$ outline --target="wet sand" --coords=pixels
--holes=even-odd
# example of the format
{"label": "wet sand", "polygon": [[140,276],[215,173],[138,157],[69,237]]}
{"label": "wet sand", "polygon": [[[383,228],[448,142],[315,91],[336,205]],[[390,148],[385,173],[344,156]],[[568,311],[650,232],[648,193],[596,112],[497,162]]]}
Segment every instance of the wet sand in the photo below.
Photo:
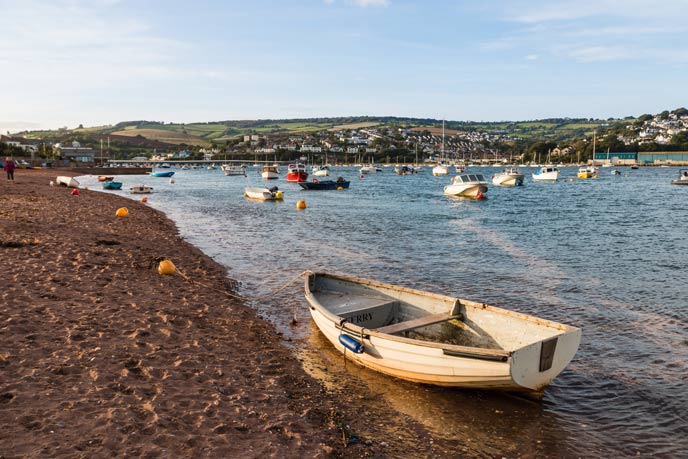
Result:
{"label": "wet sand", "polygon": [[[434,439],[425,429],[388,407],[382,398],[351,379],[329,388],[306,373],[283,337],[246,305],[222,293],[231,292],[234,284],[223,267],[180,238],[173,222],[143,203],[86,189],[73,197],[71,189],[49,186],[49,181],[65,172],[50,170],[17,170],[13,184],[0,177],[0,256],[0,457],[294,457],[456,457],[456,443]],[[155,257],[168,257],[191,282],[178,275],[158,275]],[[114,217],[119,206],[129,208],[128,218]]]}

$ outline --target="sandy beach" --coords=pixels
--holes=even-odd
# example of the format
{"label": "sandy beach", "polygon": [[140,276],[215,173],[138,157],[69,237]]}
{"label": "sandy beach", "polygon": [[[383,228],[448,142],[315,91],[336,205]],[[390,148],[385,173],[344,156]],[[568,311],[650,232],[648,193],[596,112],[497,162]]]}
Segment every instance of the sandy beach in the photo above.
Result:
{"label": "sandy beach", "polygon": [[[49,186],[49,181],[65,173],[51,170],[17,170],[15,184],[0,178],[2,205],[0,209],[0,295],[2,299],[0,327],[0,457],[456,457],[450,444],[432,440],[424,429],[387,407],[382,399],[349,381],[334,389],[325,389],[321,383],[307,374],[281,336],[250,308],[222,293],[232,291],[233,283],[225,269],[179,237],[174,223],[142,202],[84,189],[75,197],[68,188]],[[168,257],[193,283],[178,275],[158,275],[156,257]],[[114,217],[119,207],[130,209],[127,218]]]}

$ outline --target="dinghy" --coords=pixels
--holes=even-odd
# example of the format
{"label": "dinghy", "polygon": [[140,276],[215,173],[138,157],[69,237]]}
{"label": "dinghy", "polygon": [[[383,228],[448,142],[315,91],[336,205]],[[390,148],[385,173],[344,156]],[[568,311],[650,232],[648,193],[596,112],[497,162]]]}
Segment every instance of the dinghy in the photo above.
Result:
{"label": "dinghy", "polygon": [[122,187],[122,182],[110,181],[106,181],[102,183],[103,189],[120,190]]}
{"label": "dinghy", "polygon": [[349,359],[379,372],[414,382],[444,386],[539,393],[569,364],[577,351],[581,336],[581,329],[528,315],[480,303],[368,280],[323,273],[309,273],[305,283],[305,295],[313,320],[331,343]]}
{"label": "dinghy", "polygon": [[283,192],[278,190],[277,186],[269,188],[265,187],[249,187],[245,188],[244,193],[244,197],[251,199],[267,201],[270,200],[283,200]]}
{"label": "dinghy", "polygon": [[55,182],[57,185],[64,186],[72,188],[78,188],[80,185],[78,181],[72,177],[66,176],[57,176]]}

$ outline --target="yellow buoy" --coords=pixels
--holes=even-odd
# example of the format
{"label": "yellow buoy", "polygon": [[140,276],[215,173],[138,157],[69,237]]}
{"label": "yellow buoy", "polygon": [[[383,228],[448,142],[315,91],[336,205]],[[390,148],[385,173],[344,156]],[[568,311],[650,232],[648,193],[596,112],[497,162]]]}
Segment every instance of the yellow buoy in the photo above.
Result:
{"label": "yellow buoy", "polygon": [[574,181],[574,178],[570,178],[569,181],[572,182]]}
{"label": "yellow buoy", "polygon": [[283,192],[281,191],[277,191],[275,194],[275,198],[276,200],[280,200],[283,199]]}
{"label": "yellow buoy", "polygon": [[128,209],[125,207],[121,207],[123,208],[119,208],[116,212],[116,216],[119,217],[127,217],[129,212],[128,213]]}
{"label": "yellow buoy", "polygon": [[337,189],[338,190],[343,190],[343,187],[342,186],[338,186]]}
{"label": "yellow buoy", "polygon": [[306,202],[303,200],[299,200],[296,205],[296,208],[299,209],[306,209]]}
{"label": "yellow buoy", "polygon": [[164,275],[171,275],[175,273],[176,269],[176,268],[172,261],[165,259],[166,260],[162,260],[159,264],[158,269],[159,274]]}

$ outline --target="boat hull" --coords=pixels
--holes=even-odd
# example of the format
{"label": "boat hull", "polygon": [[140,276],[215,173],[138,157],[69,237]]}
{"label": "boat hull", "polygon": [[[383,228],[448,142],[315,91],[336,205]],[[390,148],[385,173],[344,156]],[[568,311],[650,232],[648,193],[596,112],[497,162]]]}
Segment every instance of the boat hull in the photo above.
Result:
{"label": "boat hull", "polygon": [[304,172],[289,172],[286,174],[286,178],[287,182],[302,182],[306,181],[308,177],[308,173]]}
{"label": "boat hull", "polygon": [[66,176],[58,176],[55,181],[56,184],[60,186],[64,186],[72,188],[78,188],[80,184],[77,180],[72,177]]}
{"label": "boat hull", "polygon": [[439,176],[448,175],[449,171],[447,167],[443,166],[434,166],[432,170],[433,176]]}
{"label": "boat hull", "polygon": [[265,201],[274,201],[283,199],[283,195],[281,191],[268,189],[263,187],[249,187],[244,190],[244,196],[249,199]]}
{"label": "boat hull", "polygon": [[524,182],[524,174],[498,174],[493,177],[492,183],[497,186],[522,186]]}
{"label": "boat hull", "polygon": [[348,189],[351,181],[343,181],[323,180],[325,181],[312,182],[300,182],[299,186],[306,190],[331,190],[344,189]]}
{"label": "boat hull", "polygon": [[559,172],[557,171],[555,172],[551,172],[536,174],[532,174],[532,179],[535,181],[549,181],[553,182],[558,181],[559,176]]}
{"label": "boat hull", "polygon": [[167,172],[152,172],[148,175],[151,177],[171,177],[176,173],[173,171],[169,171]]}
{"label": "boat hull", "polygon": [[142,185],[138,186],[132,187],[131,186],[130,191],[132,194],[148,194],[152,193],[153,188],[148,186]]}
{"label": "boat hull", "polygon": [[[540,392],[566,367],[577,351],[581,334],[580,329],[491,306],[372,281],[320,273],[311,273],[305,284],[306,298],[314,322],[332,345],[352,361],[379,372],[413,382],[443,386],[514,391]],[[402,332],[384,333],[386,313],[379,309],[387,304],[380,304],[364,310],[333,313],[320,301],[327,302],[326,287],[319,287],[317,279],[327,278],[323,284],[332,283],[335,293],[330,298],[344,295],[348,284],[363,298],[370,298],[382,294],[392,301],[415,303],[436,311],[461,311],[464,317],[449,326],[470,329],[471,324],[477,324],[476,331],[494,321],[509,334],[514,327],[522,328],[511,333],[516,342],[512,349],[479,348],[440,343],[401,336]],[[342,343],[341,335],[348,335],[347,341],[362,343],[363,352],[353,352]],[[345,306],[356,305],[356,297],[344,298]],[[543,368],[543,356],[546,352],[551,361]],[[536,335],[527,343],[528,336],[517,338],[518,333]]]}
{"label": "boat hull", "polygon": [[122,187],[122,182],[108,181],[102,183],[103,189],[120,190]]}
{"label": "boat hull", "polygon": [[483,184],[460,184],[456,185],[450,185],[446,186],[443,193],[449,196],[460,197],[466,197],[475,198],[485,193],[488,189],[487,185]]}

